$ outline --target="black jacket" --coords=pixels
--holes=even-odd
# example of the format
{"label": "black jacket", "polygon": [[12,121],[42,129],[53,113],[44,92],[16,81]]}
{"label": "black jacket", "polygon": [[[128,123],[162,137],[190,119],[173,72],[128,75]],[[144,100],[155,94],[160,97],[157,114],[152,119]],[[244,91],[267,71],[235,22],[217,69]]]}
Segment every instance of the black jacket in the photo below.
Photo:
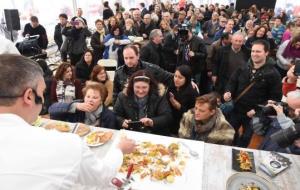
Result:
{"label": "black jacket", "polygon": [[260,68],[256,70],[255,75],[252,74],[253,64],[251,60],[249,60],[247,65],[239,68],[233,73],[227,85],[225,92],[231,92],[231,96],[233,97],[233,101],[254,79],[255,83],[248,92],[240,98],[238,102],[236,102],[234,108],[236,111],[244,114],[253,109],[257,108],[258,105],[265,105],[268,100],[280,101],[282,97],[281,77],[277,70],[275,69],[271,59],[267,59],[267,62]]}
{"label": "black jacket", "polygon": [[60,23],[58,23],[55,27],[54,36],[54,40],[58,47],[58,49],[59,51],[63,42],[62,33],[62,28]]}
{"label": "black jacket", "polygon": [[172,33],[168,33],[170,34],[167,34],[164,40],[163,49],[163,56],[165,67],[165,69],[169,71],[170,72],[175,72],[175,70],[177,62],[177,56],[174,51],[178,49],[178,36],[177,36]]}
{"label": "black jacket", "polygon": [[144,33],[145,34],[147,35],[147,38],[144,39],[149,39],[150,32],[154,29],[156,29],[156,27],[154,23],[152,22],[147,26],[143,23],[145,22],[142,22],[139,29],[139,33],[142,37]]}
{"label": "black jacket", "polygon": [[207,52],[205,44],[203,40],[197,36],[193,36],[191,40],[188,41],[189,50],[194,52],[195,54],[192,58],[191,56],[188,62],[185,61],[184,50],[184,46],[181,46],[179,49],[179,56],[178,54],[179,65],[183,64],[187,64],[190,65],[193,72],[193,75],[198,74],[202,71],[206,69],[206,60]]}
{"label": "black jacket", "polygon": [[160,66],[161,68],[165,68],[164,65],[164,61],[162,55],[162,46],[160,44],[158,45],[154,43],[151,41],[149,41],[141,50],[140,55],[140,59],[143,61],[147,62]]}
{"label": "black jacket", "polygon": [[181,106],[180,110],[175,109],[170,102],[170,106],[172,110],[172,114],[173,118],[172,127],[170,127],[170,129],[173,134],[177,134],[178,133],[180,121],[182,117],[183,113],[187,112],[187,111],[195,106],[195,100],[196,98],[199,94],[196,89],[193,88],[191,83],[190,83],[183,87],[178,90],[180,91],[177,91],[175,86],[174,84],[174,82],[170,88],[169,88],[167,92],[167,97],[169,101],[170,96],[170,92],[174,95],[175,99],[181,104]]}
{"label": "black jacket", "polygon": [[167,86],[168,86],[172,83],[173,79],[173,74],[168,72],[164,70],[158,66],[153,64],[142,61],[139,61],[139,62],[136,68],[129,68],[125,65],[124,65],[120,67],[116,70],[114,78],[113,95],[114,103],[116,100],[118,95],[123,89],[125,84],[127,84],[127,81],[132,74],[137,71],[145,69],[147,71],[151,73],[156,80],[163,83]]}
{"label": "black jacket", "polygon": [[126,30],[125,26],[124,28],[124,35],[129,36],[140,36],[139,32],[138,31],[135,27],[131,27],[133,28],[130,30]]}
{"label": "black jacket", "polygon": [[[223,93],[227,83],[229,79],[227,76],[228,67],[229,63],[229,54],[231,50],[231,45],[227,45],[227,46],[222,47],[218,50],[215,58],[212,65],[212,70],[213,76],[217,76],[216,90],[220,93],[222,94]],[[246,64],[250,56],[250,51],[243,45],[241,48],[241,50],[243,54],[243,58]]]}
{"label": "black jacket", "polygon": [[96,64],[95,64],[93,60],[92,63],[90,65],[86,64],[84,60],[83,59],[83,58],[76,64],[75,69],[76,78],[80,80],[83,83],[91,78],[90,77],[90,76],[93,69]]}
{"label": "black jacket", "polygon": [[251,50],[253,42],[257,40],[264,40],[268,42],[270,46],[270,50],[272,50],[276,48],[276,46],[275,42],[273,38],[269,38],[265,37],[259,38],[255,36],[248,38],[246,42],[245,41],[245,46],[249,49]]}
{"label": "black jacket", "polygon": [[[76,112],[74,113],[69,113],[70,106],[74,103],[83,102],[81,101],[75,101],[71,103],[65,103],[59,102],[52,105],[49,109],[50,117],[51,119],[65,121],[74,123],[79,122],[84,123],[85,119],[85,112],[76,110]],[[115,114],[110,110],[105,107],[103,107],[103,109],[99,116],[100,120],[100,123],[101,127],[113,129],[117,129],[117,122]]]}
{"label": "black jacket", "polygon": [[47,35],[45,28],[41,25],[39,25],[35,28],[32,28],[31,24],[29,23],[27,23],[24,28],[23,36],[25,36],[27,34],[31,35],[29,36],[35,35],[39,35],[38,42],[38,44],[41,49],[47,49],[48,44],[48,40]]}
{"label": "black jacket", "polygon": [[[97,60],[102,59],[104,50],[105,49],[104,42],[100,42],[100,35],[96,30],[95,34],[94,32],[91,38],[91,42],[90,43],[94,51],[94,57],[95,61],[99,61]],[[104,38],[103,39],[104,41]]]}
{"label": "black jacket", "polygon": [[87,48],[86,39],[86,38],[91,36],[91,33],[87,28],[77,29],[74,27],[65,27],[62,32],[62,34],[68,37],[69,37],[68,49],[68,53],[79,55],[79,54],[83,54]]}
{"label": "black jacket", "polygon": [[[138,131],[157,134],[162,135],[168,135],[169,133],[168,125],[169,125],[172,119],[171,112],[168,102],[165,95],[160,95],[156,93],[151,93],[148,100],[147,105],[147,117],[153,120],[154,126],[152,127],[148,127],[136,129]],[[139,121],[139,111],[137,103],[135,101],[133,96],[128,96],[123,93],[120,93],[114,106],[114,111],[117,116],[118,124],[119,128],[122,128],[122,124],[125,119],[130,119],[133,121]]]}
{"label": "black jacket", "polygon": [[105,8],[103,11],[103,20],[109,19],[110,17],[114,16],[114,14],[112,10],[110,9],[112,8]]}

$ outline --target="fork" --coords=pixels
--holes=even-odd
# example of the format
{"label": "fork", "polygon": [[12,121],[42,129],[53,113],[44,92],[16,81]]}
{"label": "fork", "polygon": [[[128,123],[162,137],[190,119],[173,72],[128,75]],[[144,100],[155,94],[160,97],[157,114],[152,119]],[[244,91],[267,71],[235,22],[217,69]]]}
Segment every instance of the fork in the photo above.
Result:
{"label": "fork", "polygon": [[195,158],[199,158],[199,155],[197,151],[196,153],[196,151],[191,149],[185,142],[180,141],[178,142],[184,146],[184,147],[188,149],[190,155],[194,157]]}

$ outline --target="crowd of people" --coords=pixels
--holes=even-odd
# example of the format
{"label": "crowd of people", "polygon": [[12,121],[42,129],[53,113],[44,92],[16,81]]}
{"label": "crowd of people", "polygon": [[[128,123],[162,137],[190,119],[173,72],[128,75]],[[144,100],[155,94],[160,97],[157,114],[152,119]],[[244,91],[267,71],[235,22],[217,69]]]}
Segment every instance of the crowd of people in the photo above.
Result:
{"label": "crowd of people", "polygon": [[[83,16],[83,10],[79,8],[76,15],[69,22],[67,15],[63,13],[59,15],[60,22],[56,25],[54,38],[60,52],[63,63],[58,68],[50,88],[51,106],[49,112],[51,118],[57,119],[57,112],[64,111],[71,114],[76,110],[85,111],[91,114],[91,109],[79,109],[72,104],[83,98],[82,90],[91,81],[98,82],[105,93],[100,93],[102,103],[101,108],[94,110],[96,115],[101,115],[103,108],[111,106],[115,115],[112,119],[115,125],[106,125],[102,121],[100,126],[109,126],[116,129],[128,128],[132,121],[142,121],[141,130],[161,135],[178,136],[178,130],[187,126],[180,126],[185,119],[183,115],[196,107],[196,98],[209,93],[218,100],[221,111],[214,112],[223,115],[235,132],[230,142],[226,144],[244,147],[249,145],[253,132],[252,120],[258,113],[259,105],[266,105],[268,100],[281,101],[282,96],[281,81],[287,72],[300,56],[300,16],[291,21],[285,14],[275,16],[273,10],[264,8],[258,9],[254,4],[248,9],[238,11],[234,9],[234,3],[227,6],[213,4],[197,7],[192,4],[180,5],[169,4],[154,0],[147,10],[145,3],[139,3],[139,8],[133,8],[127,11],[117,5],[118,10],[112,10],[108,2],[104,2],[103,20],[98,19],[94,22],[96,30],[92,35],[87,26],[87,21]],[[104,68],[96,64],[101,59],[114,59],[118,64],[114,78],[110,80]],[[32,35],[31,30],[39,30],[42,36],[45,32],[42,26],[38,24],[38,19],[33,15],[30,24],[26,25],[24,33]],[[135,43],[131,40],[133,36],[144,38],[143,43]],[[91,37],[90,45],[93,49],[88,49],[86,38]],[[44,44],[48,41],[43,36],[38,43]],[[139,86],[136,81],[133,76],[141,79]],[[60,119],[75,121],[64,116]],[[89,120],[83,117],[82,121]],[[31,27],[35,29],[28,30]]]}
{"label": "crowd of people", "polygon": [[[63,13],[59,15],[59,22],[55,28],[54,38],[60,52],[62,62],[57,69],[55,74],[46,85],[42,80],[43,74],[38,68],[34,66],[34,62],[20,56],[0,55],[0,88],[3,89],[8,84],[18,83],[15,87],[0,94],[0,112],[1,122],[24,125],[33,122],[41,108],[40,104],[49,102],[44,111],[48,110],[51,119],[73,122],[80,122],[98,127],[133,130],[148,133],[203,141],[210,143],[243,147],[248,147],[254,132],[264,137],[259,149],[289,153],[300,154],[300,130],[296,128],[296,135],[291,138],[287,148],[272,140],[272,135],[287,128],[298,127],[300,110],[300,15],[292,21],[286,14],[274,15],[273,9],[259,8],[255,4],[244,10],[234,10],[234,3],[227,6],[217,4],[203,5],[197,7],[192,4],[172,4],[168,1],[164,3],[154,0],[147,10],[145,3],[139,3],[139,7],[125,10],[118,3],[115,10],[111,9],[108,2],[104,2],[103,19],[96,19],[94,34],[89,30],[81,8],[77,9],[77,15],[68,22],[68,16]],[[69,158],[67,154],[76,149],[78,157],[83,156],[75,172],[89,173],[88,162],[98,162],[85,147],[74,138],[71,150],[66,150],[70,144],[62,146],[56,151]],[[33,16],[30,23],[25,27],[24,35],[40,34],[39,44],[42,49],[46,48],[48,42],[45,29],[38,23],[38,18]],[[87,176],[95,175],[107,169],[108,175],[98,174],[106,180],[114,171],[115,167],[107,168],[107,163],[114,162],[114,166],[118,166],[119,159],[108,157],[112,160],[107,160]],[[113,79],[109,77],[104,67],[96,64],[100,59],[114,59],[118,65]],[[134,148],[134,143],[128,139],[123,139],[119,144],[116,151],[131,152]],[[42,130],[35,134],[40,135],[54,143],[63,141],[58,135],[48,136]],[[94,184],[91,179],[79,176],[80,182]],[[143,38],[143,43],[133,43],[131,36]],[[16,78],[8,77],[6,70],[10,70]],[[39,151],[40,146],[36,146],[29,151]],[[86,39],[91,37],[90,50]],[[16,68],[18,62],[22,62],[24,66]],[[5,129],[7,133],[14,133],[13,129]],[[52,150],[51,144],[44,144]],[[4,65],[8,60],[12,65]],[[32,73],[21,72],[26,69]],[[267,109],[273,109],[271,114]]]}

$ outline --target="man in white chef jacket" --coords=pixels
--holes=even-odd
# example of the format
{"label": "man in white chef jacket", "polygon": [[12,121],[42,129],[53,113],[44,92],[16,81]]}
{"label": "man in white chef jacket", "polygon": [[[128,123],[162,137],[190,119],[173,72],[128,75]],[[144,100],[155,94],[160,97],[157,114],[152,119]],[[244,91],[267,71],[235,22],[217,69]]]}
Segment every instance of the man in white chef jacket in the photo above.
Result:
{"label": "man in white chef jacket", "polygon": [[14,190],[18,189],[27,190],[69,190],[76,183],[88,186],[94,186],[100,189],[112,189],[110,181],[116,174],[122,163],[123,154],[132,152],[136,146],[133,141],[124,137],[120,139],[120,143],[115,147],[101,160],[96,158],[79,136],[68,133],[61,133],[54,131],[48,131],[41,128],[33,127],[29,124],[34,122],[41,110],[44,101],[43,92],[46,88],[42,71],[38,65],[33,61],[20,55],[12,55],[4,54],[0,56],[0,190]]}

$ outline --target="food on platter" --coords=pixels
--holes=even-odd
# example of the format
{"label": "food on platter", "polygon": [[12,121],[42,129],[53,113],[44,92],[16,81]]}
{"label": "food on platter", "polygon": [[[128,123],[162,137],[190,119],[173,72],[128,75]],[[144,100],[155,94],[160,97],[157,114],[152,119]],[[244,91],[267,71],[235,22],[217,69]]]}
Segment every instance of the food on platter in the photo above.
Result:
{"label": "food on platter", "polygon": [[240,188],[238,189],[241,190],[261,190],[261,188],[253,182],[246,184],[242,184]]}
{"label": "food on platter", "polygon": [[232,168],[237,171],[242,172],[251,172],[255,173],[256,172],[254,158],[253,152],[236,149],[232,149]]}
{"label": "food on platter", "polygon": [[240,168],[245,171],[250,171],[252,169],[252,165],[250,155],[249,156],[248,152],[241,150],[240,151],[239,155],[238,153],[238,157],[237,159],[240,163]]}
{"label": "food on platter", "polygon": [[63,122],[51,122],[47,124],[43,127],[46,129],[55,129],[61,132],[69,132],[71,129],[69,125],[67,124],[69,123]]}
{"label": "food on platter", "polygon": [[172,143],[167,146],[160,144],[154,144],[150,142],[142,142],[137,145],[137,149],[133,152],[125,155],[123,160],[123,164],[120,170],[121,173],[126,173],[129,165],[134,163],[133,171],[133,175],[137,175],[141,179],[148,177],[152,180],[160,181],[164,181],[169,183],[173,183],[176,179],[176,176],[181,176],[183,172],[186,165],[186,161],[188,158],[188,153],[184,151],[181,146],[177,143]]}
{"label": "food on platter", "polygon": [[83,136],[89,133],[90,132],[90,128],[89,126],[82,123],[78,123],[76,129],[75,134],[77,134],[82,137]]}
{"label": "food on platter", "polygon": [[86,143],[90,146],[96,146],[101,145],[105,143],[111,139],[113,134],[111,131],[106,132],[104,131],[94,131],[87,135],[85,139]]}

